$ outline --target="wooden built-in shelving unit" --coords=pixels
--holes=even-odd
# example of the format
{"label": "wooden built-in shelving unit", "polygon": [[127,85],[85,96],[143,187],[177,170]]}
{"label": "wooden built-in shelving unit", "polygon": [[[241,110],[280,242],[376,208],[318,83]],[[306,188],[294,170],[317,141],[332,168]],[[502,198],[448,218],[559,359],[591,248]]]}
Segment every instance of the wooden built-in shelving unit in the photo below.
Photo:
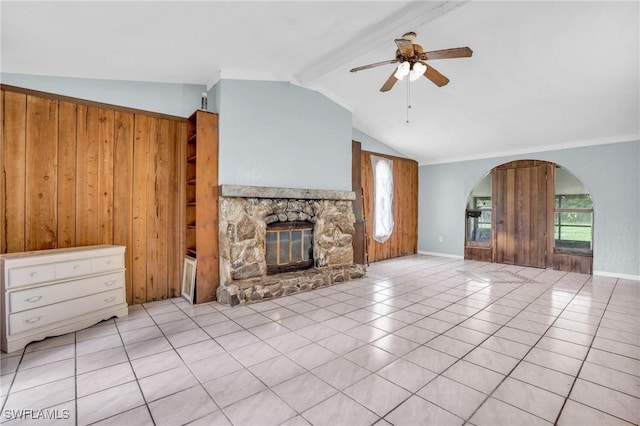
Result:
{"label": "wooden built-in shelving unit", "polygon": [[185,254],[197,258],[196,273],[196,304],[216,300],[216,291],[219,284],[218,245],[218,114],[198,110],[188,120],[187,138],[185,162]]}

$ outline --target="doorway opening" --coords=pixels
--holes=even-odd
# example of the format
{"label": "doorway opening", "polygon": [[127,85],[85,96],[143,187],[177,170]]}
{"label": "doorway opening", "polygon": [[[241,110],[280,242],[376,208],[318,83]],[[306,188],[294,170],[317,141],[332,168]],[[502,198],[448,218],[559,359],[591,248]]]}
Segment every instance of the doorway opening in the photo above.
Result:
{"label": "doorway opening", "polygon": [[567,169],[554,163],[536,160],[519,160],[498,166],[480,180],[468,196],[465,212],[465,259],[585,273],[592,273],[593,255],[593,206],[590,194],[585,185]]}

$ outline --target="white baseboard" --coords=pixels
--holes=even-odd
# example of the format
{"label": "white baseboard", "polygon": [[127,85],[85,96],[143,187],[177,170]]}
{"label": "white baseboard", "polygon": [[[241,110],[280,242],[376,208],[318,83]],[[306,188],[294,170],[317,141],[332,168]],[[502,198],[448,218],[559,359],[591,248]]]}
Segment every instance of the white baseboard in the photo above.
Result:
{"label": "white baseboard", "polygon": [[[640,281],[640,275],[636,275],[616,273],[612,272],[600,271],[593,271],[593,276],[599,276],[617,278],[635,281]],[[442,257],[457,259],[464,259],[464,256],[450,254],[448,253],[442,253],[418,250],[417,253],[423,255]]]}
{"label": "white baseboard", "polygon": [[595,276],[601,276],[606,277],[619,278],[629,280],[640,281],[640,275],[623,274],[611,272],[601,271],[595,271],[594,269],[593,274]]}
{"label": "white baseboard", "polygon": [[433,256],[450,258],[459,259],[464,259],[464,256],[445,253],[440,253],[425,251],[418,250],[417,253],[419,254]]}
{"label": "white baseboard", "polygon": [[[595,271],[594,269],[593,274],[595,276],[599,276],[617,278],[635,281],[640,281],[640,275],[636,275],[616,273],[612,272],[600,271]],[[448,253],[442,253],[418,250],[417,253],[423,255],[442,257],[457,259],[464,259],[464,256],[450,254]]]}

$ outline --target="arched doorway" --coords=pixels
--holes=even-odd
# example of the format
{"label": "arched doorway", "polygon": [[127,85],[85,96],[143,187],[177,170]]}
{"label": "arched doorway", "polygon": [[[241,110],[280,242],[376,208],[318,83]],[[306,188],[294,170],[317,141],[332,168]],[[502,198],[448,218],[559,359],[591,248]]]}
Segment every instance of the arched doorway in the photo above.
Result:
{"label": "arched doorway", "polygon": [[593,254],[593,208],[590,195],[584,184],[566,169],[554,163],[536,160],[519,160],[497,166],[475,186],[469,195],[465,212],[466,220],[465,259],[553,269],[592,274]]}

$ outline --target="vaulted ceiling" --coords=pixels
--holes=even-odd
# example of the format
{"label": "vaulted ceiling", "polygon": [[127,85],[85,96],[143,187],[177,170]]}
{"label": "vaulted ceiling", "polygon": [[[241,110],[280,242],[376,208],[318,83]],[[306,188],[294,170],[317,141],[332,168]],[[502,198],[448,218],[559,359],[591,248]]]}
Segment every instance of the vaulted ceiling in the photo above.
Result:
{"label": "vaulted ceiling", "polygon": [[[86,1],[18,2],[2,1],[1,72],[102,79],[205,84],[210,87],[222,78],[285,81],[319,91],[353,112],[353,126],[422,164],[640,139],[640,92],[639,3],[602,1],[513,1],[421,2],[375,1],[289,1],[108,2]],[[396,46],[393,40],[412,30],[426,51],[466,46],[474,51],[472,58],[433,60],[428,63],[452,80],[440,88],[424,78],[412,83],[401,81],[388,93],[378,91],[393,70],[394,64],[349,74],[352,67],[394,58]]]}

